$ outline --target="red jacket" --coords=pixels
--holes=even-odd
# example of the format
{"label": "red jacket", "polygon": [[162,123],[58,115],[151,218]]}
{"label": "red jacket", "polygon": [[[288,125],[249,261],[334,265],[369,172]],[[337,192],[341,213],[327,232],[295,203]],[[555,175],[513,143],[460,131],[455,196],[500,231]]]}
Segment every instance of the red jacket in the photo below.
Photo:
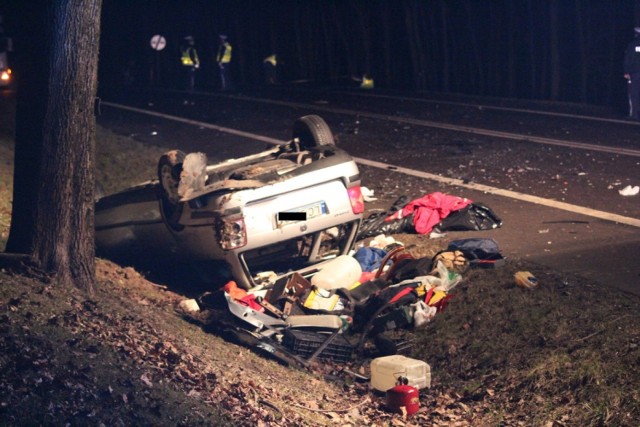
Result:
{"label": "red jacket", "polygon": [[403,207],[403,209],[386,218],[386,221],[403,218],[414,213],[414,227],[417,233],[422,234],[426,234],[430,232],[434,226],[449,215],[453,211],[459,210],[471,204],[471,200],[438,192],[434,192],[412,201]]}

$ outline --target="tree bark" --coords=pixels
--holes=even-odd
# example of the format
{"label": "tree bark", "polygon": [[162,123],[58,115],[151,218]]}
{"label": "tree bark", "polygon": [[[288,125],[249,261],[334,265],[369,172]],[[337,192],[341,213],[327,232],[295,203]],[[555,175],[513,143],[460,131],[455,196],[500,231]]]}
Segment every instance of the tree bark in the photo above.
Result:
{"label": "tree bark", "polygon": [[440,2],[440,19],[442,35],[442,87],[443,91],[448,92],[450,91],[451,71],[451,64],[450,57],[451,55],[449,45],[449,35],[447,11],[447,6],[446,2]]}
{"label": "tree bark", "polygon": [[65,285],[73,284],[91,292],[95,277],[94,222],[94,164],[95,128],[94,105],[97,83],[97,64],[99,40],[101,0],[58,0],[24,4],[21,8],[21,26],[24,32],[16,37],[16,49],[20,52],[15,74],[20,78],[16,114],[16,145],[12,221],[6,252],[30,255],[32,262],[54,282]]}
{"label": "tree bark", "polygon": [[578,55],[579,60],[574,74],[577,74],[577,78],[579,83],[579,90],[576,95],[581,103],[585,103],[588,96],[586,83],[588,74],[588,68],[587,49],[586,51],[587,45],[585,33],[586,31],[585,20],[583,15],[585,10],[580,0],[575,0],[575,6],[576,32]]}
{"label": "tree bark", "polygon": [[466,74],[468,79],[467,87],[474,88],[478,93],[485,94],[485,73],[482,61],[481,49],[479,48],[477,35],[479,31],[477,23],[477,15],[472,7],[471,3],[466,2],[464,5],[465,7],[465,23],[467,31],[469,44],[467,48],[471,53],[467,62],[468,70]]}
{"label": "tree bark", "polygon": [[550,30],[550,41],[551,71],[551,85],[549,98],[553,101],[558,100],[560,95],[561,69],[560,59],[559,20],[559,15],[558,4],[556,0],[551,0],[549,8]]}

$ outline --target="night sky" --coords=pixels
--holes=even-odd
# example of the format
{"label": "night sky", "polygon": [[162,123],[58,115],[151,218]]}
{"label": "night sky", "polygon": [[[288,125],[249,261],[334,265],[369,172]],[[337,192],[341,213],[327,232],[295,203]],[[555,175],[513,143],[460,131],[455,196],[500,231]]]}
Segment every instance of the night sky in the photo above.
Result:
{"label": "night sky", "polygon": [[[179,45],[186,35],[194,36],[202,65],[198,75],[198,88],[206,90],[216,88],[215,57],[219,34],[227,34],[233,47],[232,74],[239,88],[248,88],[262,83],[262,60],[271,53],[279,54],[281,78],[284,83],[304,80],[317,85],[345,85],[350,76],[371,73],[379,89],[450,92],[488,96],[551,100],[618,106],[626,102],[621,68],[624,48],[633,35],[633,27],[640,24],[640,2],[629,0],[415,0],[380,1],[314,0],[234,1],[104,0],[103,5],[100,57],[100,90],[104,92],[122,83],[124,72],[129,73],[137,86],[156,85],[179,88]],[[4,11],[7,31],[15,33],[17,22],[11,22],[11,13],[17,2],[6,0],[0,2]],[[152,50],[148,42],[155,33],[167,38],[167,48],[159,52]],[[19,40],[14,40],[14,47],[19,48]]]}

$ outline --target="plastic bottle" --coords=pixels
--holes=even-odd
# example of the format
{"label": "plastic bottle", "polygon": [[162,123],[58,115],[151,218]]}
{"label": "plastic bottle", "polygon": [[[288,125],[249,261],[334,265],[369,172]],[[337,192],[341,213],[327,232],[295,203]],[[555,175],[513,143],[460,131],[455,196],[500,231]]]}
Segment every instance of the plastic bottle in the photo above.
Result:
{"label": "plastic bottle", "polygon": [[330,290],[340,288],[348,288],[360,279],[362,272],[361,266],[355,258],[347,255],[341,255],[324,265],[321,270],[312,277],[311,284],[319,288]]}

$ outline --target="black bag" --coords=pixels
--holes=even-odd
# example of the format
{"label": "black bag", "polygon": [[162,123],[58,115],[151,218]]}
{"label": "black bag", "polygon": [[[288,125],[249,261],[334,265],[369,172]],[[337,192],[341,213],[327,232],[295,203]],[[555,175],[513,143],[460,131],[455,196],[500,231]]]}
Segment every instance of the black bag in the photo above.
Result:
{"label": "black bag", "polygon": [[414,233],[415,229],[413,221],[413,214],[398,220],[393,220],[389,222],[385,222],[385,218],[391,215],[394,212],[375,212],[365,219],[362,222],[357,235],[357,241],[369,237],[373,237],[382,234],[388,235],[402,233]]}
{"label": "black bag", "polygon": [[413,220],[413,214],[398,220],[394,220],[386,223],[384,219],[401,209],[408,203],[408,196],[401,196],[393,204],[387,212],[377,212],[373,213],[363,220],[356,236],[356,240],[360,240],[369,237],[373,237],[382,234],[413,233],[415,230]]}
{"label": "black bag", "polygon": [[352,299],[359,303],[363,302],[372,295],[385,288],[393,283],[382,278],[377,278],[370,280],[347,289]]}
{"label": "black bag", "polygon": [[490,208],[483,204],[474,202],[459,210],[452,212],[432,229],[436,232],[455,231],[472,231],[487,230],[502,227],[502,219],[493,212]]}
{"label": "black bag", "polygon": [[492,239],[482,238],[470,238],[468,239],[461,239],[450,242],[447,250],[460,250],[469,261],[471,267],[495,268],[504,265],[504,258],[501,254],[498,245],[496,241]]}

